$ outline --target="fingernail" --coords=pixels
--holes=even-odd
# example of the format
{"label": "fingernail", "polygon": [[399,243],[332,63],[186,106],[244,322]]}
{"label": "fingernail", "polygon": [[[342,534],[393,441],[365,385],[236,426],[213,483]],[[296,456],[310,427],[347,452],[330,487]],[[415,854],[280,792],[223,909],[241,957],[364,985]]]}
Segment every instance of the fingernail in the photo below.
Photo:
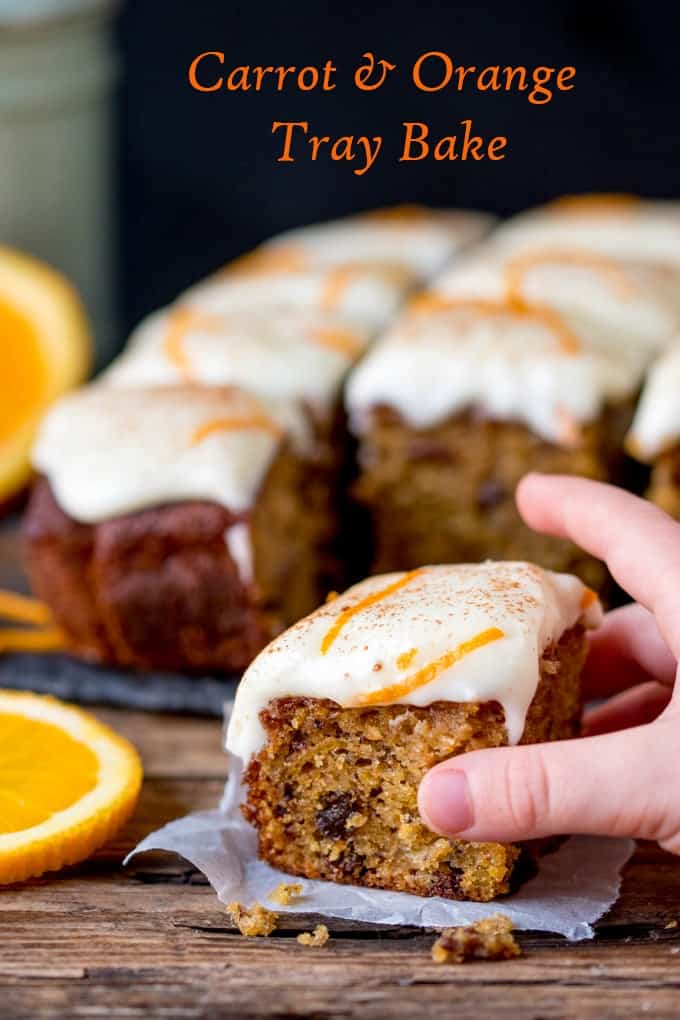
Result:
{"label": "fingernail", "polygon": [[421,816],[428,827],[442,834],[451,835],[464,831],[473,824],[473,813],[467,778],[464,772],[453,769],[435,769],[423,779],[419,792],[419,804]]}

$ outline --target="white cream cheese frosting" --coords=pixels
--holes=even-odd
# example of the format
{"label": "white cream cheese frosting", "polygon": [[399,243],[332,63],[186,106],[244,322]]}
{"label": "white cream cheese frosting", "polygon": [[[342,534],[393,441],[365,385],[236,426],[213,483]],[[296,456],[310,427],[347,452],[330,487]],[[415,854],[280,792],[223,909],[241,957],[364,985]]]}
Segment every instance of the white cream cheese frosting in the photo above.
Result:
{"label": "white cream cheese frosting", "polygon": [[290,628],[260,653],[246,672],[238,688],[227,734],[227,749],[246,764],[267,739],[258,714],[274,699],[290,696],[330,699],[345,708],[400,704],[427,706],[438,700],[463,703],[496,701],[503,707],[509,742],[516,743],[521,739],[527,711],[538,686],[542,651],[575,624],[598,627],[603,612],[595,595],[574,576],[549,572],[525,562],[488,562],[484,564],[424,567],[414,571],[376,576],[359,583]]}
{"label": "white cream cheese frosting", "polygon": [[680,290],[678,274],[669,266],[629,261],[577,249],[546,248],[515,255],[503,253],[490,243],[436,278],[429,288],[433,294],[447,298],[485,298],[493,300],[510,299],[553,309],[578,333],[588,338],[589,342],[601,346],[638,345],[643,351],[656,352],[664,346],[680,326]]}
{"label": "white cream cheese frosting", "polygon": [[660,357],[653,365],[646,380],[631,428],[626,440],[626,445],[632,455],[644,462],[651,461],[667,450],[680,442],[680,341]]}
{"label": "white cream cheese frosting", "polygon": [[340,321],[356,325],[373,333],[379,330],[394,316],[414,281],[411,273],[398,267],[381,268],[359,263],[324,269],[299,263],[293,258],[289,269],[281,264],[274,249],[260,249],[226,266],[224,270],[191,287],[180,296],[179,303],[217,314],[228,315],[256,309],[268,309],[275,313],[280,309],[303,309],[336,317]]}
{"label": "white cream cheese frosting", "polygon": [[680,202],[640,199],[633,196],[611,195],[583,195],[567,197],[541,207],[524,212],[507,220],[494,234],[494,242],[505,250],[526,251],[540,247],[574,247],[617,258],[668,263],[677,267],[680,263]]}
{"label": "white cream cheese frosting", "polygon": [[327,267],[345,264],[373,263],[402,266],[414,274],[418,280],[428,279],[465,248],[479,241],[493,225],[493,217],[480,212],[463,210],[440,210],[414,206],[397,206],[326,223],[316,224],[288,231],[268,241],[264,247],[283,249],[291,256],[309,260],[318,266]]}
{"label": "white cream cheese frosting", "polygon": [[76,521],[94,524],[123,514],[159,505],[193,499],[213,501],[238,514],[252,506],[270,465],[286,436],[303,452],[311,441],[305,415],[290,403],[263,403],[243,391],[225,387],[163,387],[147,390],[130,390],[91,385],[64,397],[53,406],[43,420],[32,456],[33,467],[48,478],[60,507]]}
{"label": "white cream cheese frosting", "polygon": [[319,412],[326,412],[333,406],[348,368],[359,356],[368,342],[369,332],[355,324],[339,323],[333,317],[310,311],[282,308],[275,312],[270,309],[217,313],[206,307],[196,308],[179,304],[154,313],[144,320],[131,336],[128,347],[103,376],[105,385],[141,387],[182,383],[241,386],[263,399],[294,400],[303,401]]}
{"label": "white cream cheese frosting", "polygon": [[581,426],[597,419],[607,403],[634,394],[643,376],[645,360],[636,348],[617,350],[588,346],[582,337],[545,312],[520,313],[504,304],[475,299],[407,315],[380,339],[350,376],[345,397],[352,431],[359,436],[371,427],[375,408],[385,406],[393,409],[414,428],[428,428],[468,409],[497,420],[521,422],[544,439],[566,446],[578,444]]}

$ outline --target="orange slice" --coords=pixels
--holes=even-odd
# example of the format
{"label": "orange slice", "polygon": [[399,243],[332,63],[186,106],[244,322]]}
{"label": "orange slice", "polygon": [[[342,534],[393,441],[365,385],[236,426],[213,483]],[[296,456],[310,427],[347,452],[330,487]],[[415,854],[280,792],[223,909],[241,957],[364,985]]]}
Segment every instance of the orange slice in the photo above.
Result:
{"label": "orange slice", "polygon": [[142,771],[138,755],[130,744],[88,713],[50,697],[0,690],[0,884],[14,883],[83,860],[112,837],[134,810],[141,785]]}
{"label": "orange slice", "polygon": [[91,345],[89,329],[82,306],[74,290],[64,277],[43,263],[11,249],[0,246],[0,504],[22,488],[30,476],[29,453],[40,416],[48,405],[59,395],[85,378],[90,365]]}

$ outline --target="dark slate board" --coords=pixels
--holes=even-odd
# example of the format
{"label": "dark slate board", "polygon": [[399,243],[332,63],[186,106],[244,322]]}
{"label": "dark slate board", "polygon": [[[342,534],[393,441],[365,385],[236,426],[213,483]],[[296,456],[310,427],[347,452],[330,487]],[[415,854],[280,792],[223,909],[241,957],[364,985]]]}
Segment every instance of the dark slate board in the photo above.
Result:
{"label": "dark slate board", "polygon": [[[85,704],[99,704],[152,711],[178,712],[221,717],[224,703],[233,697],[236,678],[218,678],[210,676],[192,676],[121,671],[90,665],[61,654],[17,654],[0,657],[0,687],[51,694],[64,699]],[[29,592],[28,584],[21,566],[21,554],[17,519],[11,519],[0,526],[0,587],[21,592]]]}

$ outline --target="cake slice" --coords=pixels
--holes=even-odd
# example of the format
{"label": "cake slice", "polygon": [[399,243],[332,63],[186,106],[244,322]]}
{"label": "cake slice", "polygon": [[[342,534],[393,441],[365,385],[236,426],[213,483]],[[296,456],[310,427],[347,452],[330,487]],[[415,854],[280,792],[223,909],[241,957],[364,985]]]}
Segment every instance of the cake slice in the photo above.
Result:
{"label": "cake slice", "polygon": [[241,671],[268,640],[317,604],[334,573],[327,539],[334,522],[309,495],[318,472],[309,421],[295,404],[263,401],[235,388],[183,386],[125,389],[92,385],[65,398],[53,407],[42,426],[32,458],[38,475],[25,520],[27,563],[35,591],[50,607],[74,654],[120,666],[183,671]]}
{"label": "cake slice", "polygon": [[655,361],[647,377],[631,428],[626,439],[626,446],[630,454],[642,463],[651,466],[651,477],[646,496],[676,519],[680,519],[680,347],[677,342]]}
{"label": "cake slice", "polygon": [[580,675],[586,653],[585,629],[599,624],[601,610],[596,595],[573,576],[554,574],[521,561],[478,565],[434,566],[369,578],[329,602],[273,641],[253,662],[239,685],[227,735],[227,749],[243,762],[244,816],[257,830],[260,857],[285,872],[301,876],[447,898],[487,901],[512,890],[538,848],[441,838],[424,826],[417,812],[417,789],[425,772],[440,761],[474,749],[568,738],[578,733],[580,714]]}
{"label": "cake slice", "polygon": [[351,427],[359,441],[359,475],[354,492],[372,519],[374,571],[409,569],[425,563],[501,559],[529,559],[551,569],[576,572],[590,585],[599,589],[606,575],[603,565],[567,542],[533,532],[522,522],[513,500],[517,482],[530,470],[575,474],[600,480],[621,481],[623,468],[622,442],[648,357],[641,347],[596,343],[549,308],[494,299],[457,297],[441,300],[420,302],[381,337],[350,376],[345,396]]}

